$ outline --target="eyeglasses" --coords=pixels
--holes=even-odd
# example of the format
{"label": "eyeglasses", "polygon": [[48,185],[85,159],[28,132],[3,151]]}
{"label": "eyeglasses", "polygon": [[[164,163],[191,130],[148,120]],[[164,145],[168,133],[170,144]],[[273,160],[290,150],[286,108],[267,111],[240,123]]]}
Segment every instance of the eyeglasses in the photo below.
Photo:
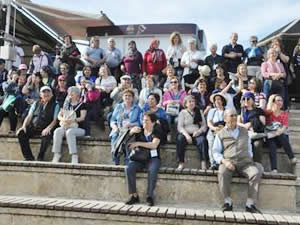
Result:
{"label": "eyeglasses", "polygon": [[248,102],[251,98],[246,97],[242,99],[245,101],[247,100]]}
{"label": "eyeglasses", "polygon": [[171,84],[174,83],[175,84],[179,82],[177,81],[172,81],[170,82]]}
{"label": "eyeglasses", "polygon": [[230,117],[237,117],[237,114],[232,114],[230,115],[228,116]]}
{"label": "eyeglasses", "polygon": [[251,40],[252,43],[257,43],[257,40]]}

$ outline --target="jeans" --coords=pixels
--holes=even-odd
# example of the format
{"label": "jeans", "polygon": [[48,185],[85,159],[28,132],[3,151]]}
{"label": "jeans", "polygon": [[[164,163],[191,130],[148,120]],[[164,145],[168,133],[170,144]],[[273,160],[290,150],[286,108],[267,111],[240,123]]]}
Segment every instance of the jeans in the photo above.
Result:
{"label": "jeans", "polygon": [[128,165],[125,168],[125,173],[128,186],[129,195],[130,194],[132,194],[137,193],[136,188],[136,174],[137,170],[140,170],[144,168],[148,167],[148,174],[147,193],[147,197],[153,197],[153,193],[156,185],[157,177],[159,171],[160,165],[160,159],[158,158],[151,158],[148,163],[144,163],[135,161],[129,161]]}
{"label": "jeans", "polygon": [[61,127],[55,129],[53,137],[53,143],[52,152],[55,153],[61,153],[61,148],[64,135],[65,137],[66,135],[66,140],[68,145],[69,153],[72,154],[77,154],[78,150],[77,151],[76,137],[85,135],[85,130],[81,128],[71,128],[67,129],[67,130]]}
{"label": "jeans", "polygon": [[290,159],[294,158],[294,154],[292,151],[291,145],[290,144],[288,135],[284,134],[280,134],[282,135],[269,139],[268,138],[267,144],[268,142],[269,153],[271,166],[271,170],[277,169],[277,145],[279,144],[282,146],[289,158]]}
{"label": "jeans", "polygon": [[208,146],[208,150],[210,165],[212,166],[216,166],[217,163],[215,161],[213,157],[212,150],[213,145],[215,137],[215,133],[210,130],[209,130],[206,137],[207,138]]}
{"label": "jeans", "polygon": [[[209,160],[208,153],[207,149],[208,149],[207,141],[205,137],[206,136],[201,135],[200,136],[194,137],[192,137],[193,141],[193,144],[195,144],[199,153],[200,159],[200,161],[205,160],[203,161],[207,161]],[[177,139],[176,148],[176,152],[177,160],[180,162],[184,162],[185,154],[185,146],[188,144],[186,139],[184,135],[182,134],[178,134]]]}
{"label": "jeans", "polygon": [[[33,161],[35,159],[32,153],[29,142],[29,139],[35,136],[37,136],[41,135],[41,131],[38,131],[34,129],[30,129],[27,126],[26,133],[22,130],[18,135],[18,138],[23,156],[24,156],[25,160],[31,160]],[[50,144],[52,139],[52,135],[48,135],[46,136],[42,136],[41,138],[41,142],[40,151],[38,157],[39,160],[43,160],[44,155],[47,149]]]}
{"label": "jeans", "polygon": [[0,127],[5,116],[8,116],[10,124],[10,130],[12,131],[16,131],[17,123],[17,116],[14,109],[13,109],[8,112],[7,112],[2,109],[0,109]]}

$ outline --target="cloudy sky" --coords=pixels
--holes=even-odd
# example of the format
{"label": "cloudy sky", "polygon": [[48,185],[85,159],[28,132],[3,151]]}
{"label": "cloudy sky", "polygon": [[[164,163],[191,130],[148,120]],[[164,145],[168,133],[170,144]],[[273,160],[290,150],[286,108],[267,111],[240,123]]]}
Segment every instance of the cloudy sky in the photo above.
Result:
{"label": "cloudy sky", "polygon": [[248,47],[248,40],[250,35],[256,35],[261,39],[275,30],[280,27],[299,17],[300,7],[300,0],[199,0],[190,0],[186,1],[182,0],[146,0],[88,0],[84,1],[80,0],[31,0],[35,3],[82,12],[98,14],[102,11],[117,25],[128,24],[167,23],[196,23],[199,27],[205,31],[208,43],[217,42],[220,51],[221,47],[229,42],[230,33],[234,31],[239,34],[239,42]]}

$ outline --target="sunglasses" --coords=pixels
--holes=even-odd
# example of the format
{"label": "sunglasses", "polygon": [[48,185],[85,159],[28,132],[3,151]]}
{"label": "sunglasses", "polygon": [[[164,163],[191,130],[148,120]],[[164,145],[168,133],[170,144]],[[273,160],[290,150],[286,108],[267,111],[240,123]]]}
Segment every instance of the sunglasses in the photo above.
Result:
{"label": "sunglasses", "polygon": [[251,98],[246,97],[242,99],[245,101],[247,100],[248,102]]}
{"label": "sunglasses", "polygon": [[250,42],[254,43],[257,43],[257,40],[253,40]]}

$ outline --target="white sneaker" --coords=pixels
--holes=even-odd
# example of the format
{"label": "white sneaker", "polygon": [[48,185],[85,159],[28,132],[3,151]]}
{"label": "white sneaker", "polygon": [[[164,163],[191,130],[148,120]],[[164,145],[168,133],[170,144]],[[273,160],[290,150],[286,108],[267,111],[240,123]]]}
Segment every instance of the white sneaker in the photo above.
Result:
{"label": "white sneaker", "polygon": [[275,169],[270,172],[274,173],[278,173],[278,171],[279,170]]}
{"label": "white sneaker", "polygon": [[77,154],[72,154],[72,159],[71,163],[74,164],[78,164],[79,163],[79,159]]}
{"label": "white sneaker", "polygon": [[54,156],[52,162],[54,163],[58,163],[60,161],[61,155],[60,153],[54,153]]}
{"label": "white sneaker", "polygon": [[291,164],[293,164],[293,165],[297,164],[298,161],[296,157],[295,157],[291,159]]}
{"label": "white sneaker", "polygon": [[171,134],[168,134],[167,137],[167,142],[170,143],[172,142],[172,138]]}

